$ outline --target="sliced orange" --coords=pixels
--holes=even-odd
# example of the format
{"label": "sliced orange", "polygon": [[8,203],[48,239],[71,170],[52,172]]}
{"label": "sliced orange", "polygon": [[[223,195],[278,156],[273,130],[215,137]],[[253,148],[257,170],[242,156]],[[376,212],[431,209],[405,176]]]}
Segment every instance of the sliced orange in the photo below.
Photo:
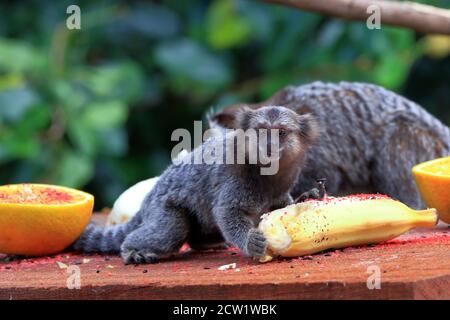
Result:
{"label": "sliced orange", "polygon": [[446,223],[450,223],[450,157],[444,157],[422,163],[413,167],[412,171],[417,185],[423,199],[428,207],[436,208],[441,219]]}
{"label": "sliced orange", "polygon": [[73,189],[59,186],[39,184],[0,185],[0,253],[34,256],[53,254],[63,250],[79,237],[88,223],[92,214],[94,202],[94,197],[87,193]]}

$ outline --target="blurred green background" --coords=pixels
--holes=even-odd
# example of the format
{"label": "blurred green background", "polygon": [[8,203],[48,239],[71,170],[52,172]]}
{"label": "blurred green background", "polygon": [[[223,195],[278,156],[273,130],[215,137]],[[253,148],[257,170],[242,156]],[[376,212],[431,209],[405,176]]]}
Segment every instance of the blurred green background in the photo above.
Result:
{"label": "blurred green background", "polygon": [[[330,81],[366,81],[378,84],[405,95],[424,106],[450,125],[450,41],[448,37],[420,36],[411,31],[383,26],[381,30],[368,30],[362,22],[346,22],[292,9],[249,0],[137,1],[41,1],[2,1],[0,27],[0,177],[2,184],[22,182],[44,182],[82,188],[96,195],[97,209],[111,205],[120,192],[136,182],[158,174],[170,163],[170,151],[175,143],[170,141],[171,132],[177,128],[193,129],[193,121],[202,119],[207,110],[236,102],[252,102],[265,99],[287,84],[302,84],[317,80]],[[66,7],[77,3],[81,9],[81,30],[67,30],[66,25]],[[450,0],[420,1],[450,9]]]}

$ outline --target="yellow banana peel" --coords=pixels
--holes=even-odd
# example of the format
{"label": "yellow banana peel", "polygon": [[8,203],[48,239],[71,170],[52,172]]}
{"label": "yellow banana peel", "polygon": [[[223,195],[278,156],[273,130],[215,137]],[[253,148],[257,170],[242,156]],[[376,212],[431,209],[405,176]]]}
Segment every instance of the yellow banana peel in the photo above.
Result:
{"label": "yellow banana peel", "polygon": [[415,227],[434,227],[439,219],[435,209],[414,210],[402,203],[382,195],[355,195],[337,198],[329,197],[324,200],[311,200],[282,208],[263,215],[259,227],[266,237],[268,242],[267,255],[259,260],[263,262],[271,261],[274,256],[294,257],[316,253],[327,249],[377,243],[389,240],[398,236]]}

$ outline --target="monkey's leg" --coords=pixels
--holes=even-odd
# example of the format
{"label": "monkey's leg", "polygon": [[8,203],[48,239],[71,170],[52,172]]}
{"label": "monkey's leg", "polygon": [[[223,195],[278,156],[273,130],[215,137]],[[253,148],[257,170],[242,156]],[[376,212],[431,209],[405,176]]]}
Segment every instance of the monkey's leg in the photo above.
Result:
{"label": "monkey's leg", "polygon": [[415,184],[411,170],[413,166],[421,162],[433,159],[444,155],[447,148],[443,141],[434,133],[432,129],[425,126],[417,118],[411,119],[406,115],[396,117],[386,125],[384,136],[379,139],[371,172],[372,181],[376,191],[390,196],[403,202],[409,206],[418,209],[424,206],[419,193]]}
{"label": "monkey's leg", "polygon": [[188,221],[185,215],[175,209],[169,209],[161,210],[160,208],[160,212],[153,212],[141,226],[126,237],[121,247],[121,255],[125,264],[155,263],[158,259],[167,257],[177,252],[186,241],[188,237],[189,228]]}

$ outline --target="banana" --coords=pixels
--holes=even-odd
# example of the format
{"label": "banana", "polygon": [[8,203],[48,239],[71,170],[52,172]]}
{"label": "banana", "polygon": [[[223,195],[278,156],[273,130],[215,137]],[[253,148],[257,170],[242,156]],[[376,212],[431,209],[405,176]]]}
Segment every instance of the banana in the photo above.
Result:
{"label": "banana", "polygon": [[259,260],[263,262],[270,261],[275,256],[293,257],[312,254],[328,249],[375,243],[390,240],[415,227],[430,227],[435,226],[438,220],[436,209],[414,210],[402,203],[383,195],[354,195],[343,197],[328,197],[323,200],[310,200],[273,211],[262,216],[258,227],[266,236],[268,243],[267,255]]}

